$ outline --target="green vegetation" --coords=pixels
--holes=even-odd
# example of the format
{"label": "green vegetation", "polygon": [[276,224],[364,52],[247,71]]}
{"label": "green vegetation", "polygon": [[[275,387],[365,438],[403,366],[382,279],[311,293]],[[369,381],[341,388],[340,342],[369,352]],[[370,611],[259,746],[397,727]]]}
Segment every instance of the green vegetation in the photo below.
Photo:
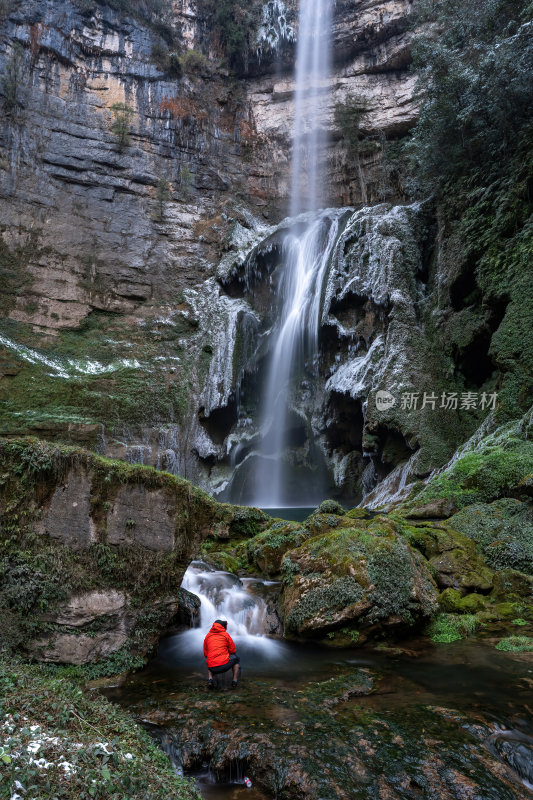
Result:
{"label": "green vegetation", "polygon": [[336,125],[340,130],[345,143],[348,166],[356,169],[360,186],[362,204],[367,204],[368,200],[366,186],[361,166],[360,157],[381,148],[375,140],[370,140],[363,135],[360,130],[361,122],[368,110],[368,104],[365,98],[350,95],[342,102],[338,102],[335,106],[334,117]]}
{"label": "green vegetation", "polygon": [[533,512],[529,503],[509,498],[503,498],[490,504],[475,504],[468,506],[453,516],[451,525],[475,541],[480,547],[486,561],[492,568],[500,570],[511,569],[533,574]]}
{"label": "green vegetation", "polygon": [[289,613],[285,620],[286,629],[290,632],[298,632],[318,617],[328,616],[332,619],[332,613],[336,611],[342,611],[351,605],[356,604],[364,598],[364,590],[356,580],[348,575],[339,578],[324,586],[318,586],[309,590]]}
{"label": "green vegetation", "polygon": [[156,184],[156,202],[157,212],[156,219],[160,222],[164,221],[166,203],[170,200],[171,194],[168,180],[159,177]]}
{"label": "green vegetation", "polygon": [[514,652],[518,653],[525,652],[533,652],[533,638],[522,636],[511,636],[500,640],[495,646],[497,650],[508,652]]}
{"label": "green vegetation", "polygon": [[181,57],[178,50],[170,50],[167,44],[162,42],[157,42],[152,46],[151,57],[154,64],[169,77],[176,78],[180,77],[182,70],[182,66]]}
{"label": "green vegetation", "polygon": [[113,121],[110,127],[111,131],[115,137],[118,151],[123,152],[130,143],[130,128],[132,119],[135,112],[132,107],[124,103],[119,102],[112,105],[111,110],[113,117]]}
{"label": "green vegetation", "polygon": [[[29,346],[44,359],[52,359],[57,365],[57,371],[50,370],[45,363],[34,363],[21,357],[16,350],[5,350],[6,355],[12,355],[14,369],[0,384],[0,429],[2,433],[23,435],[32,431],[51,438],[62,436],[69,438],[68,424],[99,424],[109,431],[118,426],[162,425],[185,420],[196,372],[202,365],[189,358],[183,341],[196,333],[195,321],[178,312],[172,314],[172,324],[159,324],[157,320],[147,319],[142,326],[133,326],[121,316],[94,311],[76,330],[61,331],[55,338],[37,343],[31,327],[3,320],[1,333],[20,345]],[[7,308],[25,282],[24,271],[16,272],[27,256],[29,245],[24,249],[3,260],[0,248],[0,273],[13,276],[4,299]]]}
{"label": "green vegetation", "polygon": [[479,0],[474,11],[469,4],[445,1],[422,0],[417,21],[435,23],[425,37],[418,37],[414,52],[415,66],[421,75],[422,111],[410,145],[412,170],[419,194],[434,194],[441,209],[443,225],[448,241],[456,243],[450,250],[448,274],[456,276],[450,292],[457,311],[474,307],[489,313],[493,331],[488,354],[503,377],[499,393],[499,414],[502,419],[515,417],[528,406],[533,386],[533,290],[528,269],[533,252],[532,192],[533,168],[533,128],[530,111],[533,100],[533,86],[529,78],[533,68],[533,45],[530,30],[533,9],[529,0]]}
{"label": "green vegetation", "polygon": [[23,791],[40,800],[123,800],[166,800],[171,797],[181,800],[197,800],[198,796],[191,782],[177,776],[168,759],[149,736],[121,709],[95,693],[86,693],[68,671],[25,665],[12,658],[8,661],[0,658],[0,722],[2,726],[1,769],[0,795],[6,798]]}
{"label": "green vegetation", "polygon": [[210,25],[215,42],[219,44],[231,67],[238,72],[247,72],[249,52],[253,47],[259,22],[262,3],[257,0],[246,2],[242,0],[198,0],[198,7],[204,17],[210,21]]}
{"label": "green vegetation", "polygon": [[435,618],[427,630],[430,637],[435,643],[451,643],[473,634],[479,625],[479,620],[474,614],[466,614],[459,616],[451,614],[441,614]]}
{"label": "green vegetation", "polygon": [[450,468],[435,476],[417,495],[411,504],[418,505],[443,497],[453,501],[458,508],[477,503],[488,502],[514,494],[518,495],[527,493],[527,486],[521,492],[521,485],[533,471],[533,449],[526,433],[529,422],[530,414],[526,414],[522,420],[502,426],[493,434],[487,436],[471,450],[466,450],[462,456],[456,460]]}
{"label": "green vegetation", "polygon": [[187,49],[180,58],[180,65],[183,72],[187,74],[193,74],[209,76],[212,71],[211,63],[209,60],[201,51],[193,49]]}

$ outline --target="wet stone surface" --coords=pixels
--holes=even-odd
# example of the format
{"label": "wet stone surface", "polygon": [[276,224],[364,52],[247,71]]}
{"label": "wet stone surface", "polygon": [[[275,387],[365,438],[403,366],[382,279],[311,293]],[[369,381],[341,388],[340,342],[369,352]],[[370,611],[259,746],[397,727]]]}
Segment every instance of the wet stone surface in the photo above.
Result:
{"label": "wet stone surface", "polygon": [[[250,797],[310,800],[416,798],[475,800],[510,800],[531,798],[533,730],[531,707],[533,660],[494,651],[491,647],[475,641],[428,648],[414,641],[409,655],[347,650],[341,654],[314,647],[284,646],[276,664],[265,660],[247,664],[237,690],[207,691],[201,661],[195,670],[165,654],[118,689],[107,689],[105,694],[131,710],[162,744],[176,765],[190,774],[203,770],[199,783],[203,796],[214,799]],[[254,794],[246,794],[242,782],[245,774],[252,778]]]}

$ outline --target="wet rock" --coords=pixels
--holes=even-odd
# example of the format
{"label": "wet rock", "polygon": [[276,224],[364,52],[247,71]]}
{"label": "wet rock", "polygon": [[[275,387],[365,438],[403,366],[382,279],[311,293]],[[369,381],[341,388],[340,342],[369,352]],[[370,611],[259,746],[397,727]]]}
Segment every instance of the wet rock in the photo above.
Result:
{"label": "wet rock", "polygon": [[[143,688],[147,700],[139,701],[139,685],[132,695],[135,715],[152,723],[148,729],[161,741],[175,764],[188,770],[208,769],[220,782],[244,773],[268,796],[281,796],[291,800],[313,800],[338,797],[348,800],[368,800],[369,796],[381,798],[453,798],[478,797],[487,800],[523,800],[530,795],[503,754],[485,744],[494,729],[484,714],[476,711],[464,713],[452,706],[402,702],[389,687],[384,711],[375,707],[373,694],[379,679],[374,671],[338,665],[333,676],[321,681],[299,676],[298,682],[285,684],[277,676],[239,685],[238,693],[222,692],[213,697],[192,684],[177,688],[174,680],[157,698],[157,710],[153,710],[153,684]],[[519,751],[516,767],[523,756]]]}
{"label": "wet rock", "polygon": [[107,540],[110,544],[119,545],[137,543],[152,550],[170,552],[174,549],[175,541],[175,504],[169,496],[160,491],[150,491],[141,485],[122,488],[112,502],[107,518]]}
{"label": "wet rock", "polygon": [[201,602],[199,598],[191,592],[180,586],[179,592],[177,621],[183,625],[189,627],[196,627],[200,622],[200,610]]}
{"label": "wet rock", "polygon": [[83,626],[94,621],[98,618],[115,615],[123,612],[127,601],[126,595],[122,592],[111,589],[105,591],[95,591],[73,597],[54,614],[49,616],[50,621],[60,625],[75,627]]}
{"label": "wet rock", "polygon": [[453,501],[445,498],[440,498],[433,501],[412,509],[407,516],[411,518],[419,519],[446,518],[452,516],[457,509]]}
{"label": "wet rock", "polygon": [[91,634],[61,634],[45,639],[41,639],[29,644],[28,649],[32,656],[46,662],[57,662],[65,664],[74,664],[79,665],[86,664],[106,658],[117,651],[127,643],[128,635],[126,631],[116,631]]}

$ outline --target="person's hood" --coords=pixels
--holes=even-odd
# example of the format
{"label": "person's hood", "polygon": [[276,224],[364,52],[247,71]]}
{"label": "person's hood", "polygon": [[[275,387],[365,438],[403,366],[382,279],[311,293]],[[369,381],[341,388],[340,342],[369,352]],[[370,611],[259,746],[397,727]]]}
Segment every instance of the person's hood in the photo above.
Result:
{"label": "person's hood", "polygon": [[227,628],[223,628],[225,627],[219,623],[214,622],[210,630],[210,632],[215,632],[219,633],[221,632],[225,633]]}

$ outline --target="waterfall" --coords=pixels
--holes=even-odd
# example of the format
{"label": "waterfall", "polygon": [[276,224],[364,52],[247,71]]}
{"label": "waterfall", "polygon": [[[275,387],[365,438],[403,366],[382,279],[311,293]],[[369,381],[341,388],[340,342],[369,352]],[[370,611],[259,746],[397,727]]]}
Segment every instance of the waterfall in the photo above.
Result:
{"label": "waterfall", "polygon": [[295,228],[286,236],[283,247],[282,272],[277,288],[276,301],[279,316],[271,335],[272,345],[266,383],[263,391],[261,460],[257,470],[254,504],[266,507],[280,507],[288,505],[306,505],[322,499],[308,494],[296,498],[287,486],[284,452],[289,442],[289,412],[291,401],[291,386],[297,377],[316,368],[322,287],[332,251],[338,237],[341,211],[317,211],[324,203],[324,177],[323,160],[327,138],[325,128],[320,122],[327,97],[330,59],[331,0],[301,0],[300,7],[296,70],[295,103],[295,117],[292,141],[291,186],[290,210],[292,216],[312,211],[311,217],[306,216],[304,227]]}
{"label": "waterfall", "polygon": [[289,505],[310,505],[320,502],[321,496],[313,497],[308,493],[301,497],[292,497],[286,487],[286,465],[283,454],[289,439],[289,414],[291,406],[291,385],[296,377],[316,369],[322,288],[331,255],[340,231],[340,219],[344,210],[320,212],[301,233],[291,233],[286,237],[283,248],[283,270],[277,293],[278,303],[281,310],[277,327],[273,334],[274,340],[263,398],[263,434],[261,449],[263,458],[258,467],[257,489],[254,504],[263,507],[281,507]]}
{"label": "waterfall", "polygon": [[241,579],[230,573],[211,569],[202,562],[192,562],[185,574],[181,586],[196,595],[201,600],[200,613],[200,628],[204,631],[204,635],[218,616],[223,615],[228,618],[228,629],[234,637],[244,637],[261,635],[264,631],[267,607],[263,598],[251,594],[246,588],[246,579]]}

